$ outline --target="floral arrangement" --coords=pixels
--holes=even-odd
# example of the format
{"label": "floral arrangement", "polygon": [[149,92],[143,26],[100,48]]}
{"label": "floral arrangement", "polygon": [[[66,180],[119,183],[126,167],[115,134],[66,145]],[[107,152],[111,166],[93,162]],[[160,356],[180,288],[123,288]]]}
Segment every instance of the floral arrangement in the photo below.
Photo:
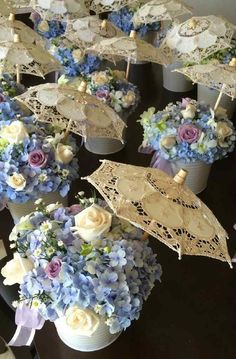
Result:
{"label": "floral arrangement", "polygon": [[74,45],[66,39],[62,37],[56,37],[51,40],[50,53],[64,66],[64,72],[67,76],[72,77],[80,75],[84,75],[92,72],[98,69],[100,65],[100,60],[98,57],[84,53],[81,49]]}
{"label": "floral arrangement", "polygon": [[14,257],[2,270],[2,275],[6,278],[3,284],[10,285],[20,283],[19,300],[14,302],[14,306],[24,305],[36,309],[45,320],[55,321],[64,318],[67,325],[76,332],[90,337],[96,330],[100,322],[106,323],[112,334],[120,331],[130,326],[132,320],[138,319],[144,302],[150,294],[156,279],[160,280],[161,274],[161,268],[147,241],[140,241],[141,231],[124,220],[119,219],[108,210],[105,202],[100,200],[98,205],[93,198],[85,199],[83,193],[79,193],[80,204],[65,208],[58,204],[45,205],[41,200],[37,201],[36,212],[26,216],[15,226],[10,236],[11,245],[16,251]]}
{"label": "floral arrangement", "polygon": [[162,158],[173,161],[182,159],[188,162],[199,160],[210,164],[217,160],[225,157],[229,153],[233,151],[235,143],[236,133],[232,123],[227,118],[226,111],[220,108],[214,113],[211,108],[207,105],[199,103],[197,101],[187,98],[175,104],[171,103],[162,111],[155,113],[155,109],[151,108],[142,114],[140,122],[144,129],[144,138],[143,149],[148,146],[154,151],[157,151]]}
{"label": "floral arrangement", "polygon": [[149,31],[158,31],[160,28],[160,23],[158,22],[150,24],[142,24],[141,26],[135,27],[132,21],[132,19],[135,13],[135,11],[137,11],[141,5],[137,5],[137,2],[136,4],[124,7],[118,11],[113,12],[108,15],[108,19],[128,35],[130,34],[131,30],[136,30],[139,36],[142,37]]}
{"label": "floral arrangement", "polygon": [[98,99],[102,101],[119,113],[128,111],[129,113],[134,110],[137,106],[140,100],[140,95],[137,87],[125,79],[125,72],[116,70],[107,69],[103,71],[97,71],[90,74],[83,78],[79,77],[71,80],[63,75],[59,80],[59,84],[68,84],[73,87],[78,88],[81,82],[84,80],[87,82],[87,93],[94,95]]}
{"label": "floral arrangement", "polygon": [[37,12],[32,12],[30,18],[33,21],[34,25],[34,30],[38,32],[39,34],[47,39],[51,39],[62,35],[65,33],[66,25],[66,23],[55,20],[49,20],[51,21],[43,20]]}
{"label": "floral arrangement", "polygon": [[69,191],[71,181],[78,177],[78,163],[75,157],[77,150],[75,142],[70,135],[65,144],[63,141],[64,137],[64,133],[46,126],[43,127],[31,117],[27,118],[19,118],[9,123],[0,123],[0,205],[2,209],[8,201],[16,203],[23,203],[29,200],[36,199],[41,194],[58,191],[63,198]]}

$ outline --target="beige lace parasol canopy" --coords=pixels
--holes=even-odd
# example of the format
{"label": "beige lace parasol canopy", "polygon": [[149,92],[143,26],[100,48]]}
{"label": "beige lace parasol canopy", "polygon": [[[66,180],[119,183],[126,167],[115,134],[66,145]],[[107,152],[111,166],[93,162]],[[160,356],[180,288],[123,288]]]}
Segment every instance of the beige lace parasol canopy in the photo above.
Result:
{"label": "beige lace parasol canopy", "polygon": [[89,11],[86,5],[86,0],[31,0],[30,7],[35,11],[40,14],[41,17],[46,20],[64,20],[70,18],[77,18],[89,15]]}
{"label": "beige lace parasol canopy", "polygon": [[176,56],[183,61],[197,63],[208,57],[215,52],[230,47],[230,43],[236,27],[225,19],[221,17],[210,15],[211,16],[193,17],[181,24],[174,26],[167,34],[163,42],[163,46],[168,46],[176,52]]}
{"label": "beige lace parasol canopy", "polygon": [[125,34],[108,20],[100,20],[98,16],[89,16],[80,19],[68,21],[66,29],[65,36],[76,45],[82,48],[85,48],[94,44],[104,39],[122,36],[125,36]]}
{"label": "beige lace parasol canopy", "polygon": [[231,259],[228,253],[227,244],[227,234],[208,207],[184,185],[182,175],[187,173],[182,170],[174,179],[158,169],[134,166],[104,160],[99,168],[92,174],[86,178],[102,195],[117,216],[127,220],[136,226],[142,229],[158,239],[179,254],[179,260],[184,254],[191,255],[198,255],[205,256],[228,262],[231,268]]}
{"label": "beige lace parasol canopy", "polygon": [[0,15],[3,16],[8,16],[12,13],[15,13],[15,9],[16,10],[13,5],[12,5],[10,1],[6,0],[0,0]]}
{"label": "beige lace parasol canopy", "polygon": [[231,65],[213,64],[210,63],[206,65],[196,65],[174,70],[181,73],[185,75],[191,79],[194,83],[198,83],[207,87],[215,89],[227,95],[233,99],[236,98],[236,63]]}
{"label": "beige lace parasol canopy", "polygon": [[132,20],[135,26],[138,26],[142,24],[150,24],[159,21],[172,20],[183,15],[192,13],[191,8],[182,2],[178,0],[152,0],[145,4],[136,11],[134,15]]}
{"label": "beige lace parasol canopy", "polygon": [[43,77],[48,73],[53,71],[57,71],[61,69],[61,65],[43,48],[37,45],[25,43],[20,41],[19,35],[14,35],[14,42],[10,42],[0,43],[0,71],[3,73],[16,73],[19,75],[20,73],[29,74],[36,76]]}
{"label": "beige lace parasol canopy", "polygon": [[62,86],[53,83],[51,84],[45,84],[29,88],[29,90],[15,98],[27,106],[35,115],[39,121],[47,123],[52,123],[61,127],[62,128],[84,137],[105,138],[112,138],[123,141],[122,136],[123,131],[126,126],[119,116],[111,108],[87,93],[75,90],[68,86]]}
{"label": "beige lace parasol canopy", "polygon": [[164,65],[171,63],[172,59],[172,51],[168,48],[163,47],[162,49],[156,48],[150,44],[145,41],[141,40],[135,36],[133,37],[121,36],[103,40],[87,48],[86,52],[98,55],[106,59],[111,60],[114,62],[118,61],[121,59],[127,59],[134,62],[139,61],[145,61],[152,62]]}
{"label": "beige lace parasol canopy", "polygon": [[38,44],[42,46],[45,46],[45,40],[36,32],[22,22],[20,21],[15,20],[15,16],[12,14],[10,14],[9,19],[7,19],[3,17],[0,18],[0,43],[3,42],[13,42],[14,40],[14,36],[15,34],[19,34],[21,39],[24,39],[24,42],[27,43],[31,44],[33,43]]}
{"label": "beige lace parasol canopy", "polygon": [[132,4],[137,2],[137,0],[92,0],[89,8],[97,14],[98,14],[111,11],[117,11],[124,7]]}

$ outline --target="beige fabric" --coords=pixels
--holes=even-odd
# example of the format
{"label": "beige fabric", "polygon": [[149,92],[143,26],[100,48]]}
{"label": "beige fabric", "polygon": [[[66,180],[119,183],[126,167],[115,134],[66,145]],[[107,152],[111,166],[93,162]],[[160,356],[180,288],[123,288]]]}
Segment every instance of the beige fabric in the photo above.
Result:
{"label": "beige fabric", "polygon": [[148,24],[153,23],[158,21],[171,20],[171,21],[176,18],[186,14],[191,14],[191,8],[182,2],[178,0],[153,0],[145,4],[136,11],[133,17],[133,23],[137,26],[144,24]]}
{"label": "beige fabric", "polygon": [[86,49],[86,52],[98,55],[106,59],[111,60],[114,62],[118,61],[121,59],[128,59],[131,61],[148,61],[164,65],[171,63],[172,59],[172,51],[166,47],[162,47],[162,49],[158,49],[144,41],[137,38],[126,37],[116,37],[109,39],[103,40],[96,44]]}
{"label": "beige fabric", "polygon": [[0,44],[0,71],[4,73],[16,73],[16,68],[18,65],[19,72],[22,73],[43,77],[48,73],[60,70],[61,66],[59,62],[43,48],[37,45],[24,43],[5,42]]}
{"label": "beige fabric", "polygon": [[61,86],[57,84],[44,84],[38,86],[32,87],[27,91],[21,95],[16,97],[16,99],[25,104],[35,115],[39,121],[47,123],[54,123],[65,129],[69,126],[69,130],[84,137],[107,138],[113,138],[123,142],[122,135],[123,131],[126,126],[120,117],[109,107],[95,97],[88,94],[80,92],[68,86]]}
{"label": "beige fabric", "polygon": [[196,65],[174,70],[181,73],[189,77],[194,83],[198,83],[207,87],[217,89],[215,90],[221,91],[225,94],[229,96],[233,99],[236,98],[236,67],[227,65],[215,64],[209,64],[205,65]]}
{"label": "beige fabric", "polygon": [[31,0],[30,5],[35,11],[39,13],[42,18],[48,20],[62,20],[82,17],[88,15],[89,15],[89,11],[86,5],[86,0]]}
{"label": "beige fabric", "polygon": [[236,27],[225,19],[221,17],[210,15],[211,16],[193,17],[181,24],[176,25],[168,32],[166,37],[163,42],[163,46],[168,46],[175,51],[178,58],[184,61],[198,63],[209,56],[213,53],[231,46],[230,43]]}
{"label": "beige fabric", "polygon": [[102,40],[107,38],[111,38],[117,36],[125,36],[125,34],[110,22],[106,20],[106,25],[102,28],[102,23],[103,21],[96,16],[89,16],[80,19],[68,21],[66,29],[65,37],[66,37],[76,45],[81,48],[85,49],[87,46],[92,45]]}
{"label": "beige fabric", "polygon": [[183,254],[194,255],[200,255],[214,258],[223,261],[227,261],[231,267],[231,260],[228,252],[226,240],[227,234],[208,207],[185,186],[177,184],[174,180],[163,172],[157,169],[133,166],[105,160],[99,168],[91,175],[86,179],[97,188],[109,205],[118,216],[130,221],[131,223],[147,232],[161,241],[173,250],[179,253],[179,259]]}
{"label": "beige fabric", "polygon": [[4,245],[3,240],[0,240],[0,260],[6,256],[7,255],[6,250]]}
{"label": "beige fabric", "polygon": [[92,0],[90,6],[90,10],[94,11],[97,14],[110,11],[117,11],[121,9],[121,8],[134,3],[138,1],[134,0]]}

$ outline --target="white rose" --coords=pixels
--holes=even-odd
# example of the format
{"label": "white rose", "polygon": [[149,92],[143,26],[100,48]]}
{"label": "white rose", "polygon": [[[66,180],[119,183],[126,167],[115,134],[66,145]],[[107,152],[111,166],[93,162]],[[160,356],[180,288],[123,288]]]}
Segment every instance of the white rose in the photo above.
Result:
{"label": "white rose", "polygon": [[55,157],[56,161],[60,162],[64,164],[69,164],[72,160],[74,156],[72,147],[67,145],[65,145],[61,143],[59,143],[56,148],[55,153]]}
{"label": "white rose", "polygon": [[76,306],[75,306],[68,308],[65,314],[65,320],[67,325],[72,329],[74,333],[81,335],[87,336],[91,336],[97,329],[99,325],[100,321],[99,316],[97,315],[92,311],[88,309],[80,309]]}
{"label": "white rose", "polygon": [[50,204],[46,206],[46,210],[49,214],[50,213],[55,210],[63,206],[61,205],[63,204],[61,204],[57,202],[57,203],[54,204]]}
{"label": "white rose", "polygon": [[72,56],[75,62],[81,63],[80,62],[82,61],[84,56],[82,50],[78,49],[76,49],[72,51]]}
{"label": "white rose", "polygon": [[73,227],[80,236],[84,241],[89,242],[94,239],[98,238],[102,235],[108,232],[111,226],[112,216],[109,212],[105,210],[101,207],[93,203],[92,205],[76,215],[75,218],[75,227]]}
{"label": "white rose", "polygon": [[5,284],[3,285],[8,285],[21,284],[25,275],[34,268],[34,266],[32,262],[27,258],[21,258],[20,254],[18,253],[14,253],[14,258],[8,262],[7,263],[2,269],[1,272],[2,276],[6,278],[3,283]]}
{"label": "white rose", "polygon": [[9,125],[4,127],[1,131],[0,133],[0,137],[8,141],[9,143],[14,144],[18,144],[29,137],[27,130],[22,122],[18,120],[16,120]]}
{"label": "white rose", "polygon": [[38,26],[38,30],[42,32],[48,32],[49,30],[49,26],[47,21],[45,20],[43,20]]}
{"label": "white rose", "polygon": [[9,176],[6,182],[9,186],[13,188],[17,191],[20,191],[24,189],[26,185],[26,181],[23,175],[22,175],[18,173],[14,172],[11,176]]}

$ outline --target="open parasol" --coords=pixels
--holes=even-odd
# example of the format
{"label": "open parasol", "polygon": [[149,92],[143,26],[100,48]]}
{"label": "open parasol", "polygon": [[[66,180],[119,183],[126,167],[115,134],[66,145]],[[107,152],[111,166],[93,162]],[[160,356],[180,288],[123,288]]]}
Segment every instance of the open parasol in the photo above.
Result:
{"label": "open parasol", "polygon": [[53,83],[51,84],[45,84],[33,87],[21,95],[15,98],[26,105],[35,115],[38,120],[42,122],[57,124],[68,132],[69,131],[87,138],[87,137],[104,138],[112,138],[123,141],[122,136],[123,131],[126,126],[119,116],[108,106],[96,99],[97,98],[86,93],[86,84],[82,83],[80,91],[73,89],[68,86],[62,86]]}
{"label": "open parasol", "polygon": [[81,48],[85,48],[94,44],[104,39],[122,36],[125,36],[125,34],[108,20],[102,20],[98,18],[100,17],[94,16],[89,16],[80,19],[72,20],[68,21],[65,34],[65,37]]}
{"label": "open parasol", "polygon": [[14,14],[10,14],[8,19],[3,17],[0,18],[0,43],[5,42],[13,42],[14,40],[14,35],[16,34],[20,35],[20,38],[25,40],[23,41],[26,43],[35,43],[44,46],[45,42],[43,38],[36,32],[22,22],[17,20],[15,20],[15,16]]}
{"label": "open parasol", "polygon": [[60,20],[64,21],[69,18],[77,18],[89,15],[89,11],[86,5],[86,0],[31,0],[30,7],[35,11],[40,14],[41,18],[48,20]]}
{"label": "open parasol", "polygon": [[117,11],[126,6],[128,6],[138,1],[136,0],[93,0],[90,5],[89,8],[97,14],[98,14],[111,11]]}
{"label": "open parasol", "polygon": [[153,0],[148,2],[139,8],[135,13],[132,20],[135,26],[138,26],[142,24],[150,24],[159,21],[172,20],[183,15],[192,13],[191,8],[185,4],[181,1],[177,0]]}
{"label": "open parasol", "polygon": [[194,17],[180,24],[174,26],[167,34],[165,39],[162,44],[162,46],[168,46],[176,52],[176,57],[183,61],[197,63],[208,57],[212,54],[220,50],[230,47],[230,43],[236,27],[225,19],[221,17],[210,15],[211,16]]}
{"label": "open parasol", "polygon": [[232,98],[232,99],[236,98],[236,60],[234,57],[228,65],[216,64],[211,63],[204,65],[196,65],[174,70],[181,73],[185,75],[191,79],[194,83],[198,83],[207,87],[217,89],[220,93],[215,105],[214,110],[218,108],[222,95],[224,94]]}
{"label": "open parasol", "polygon": [[231,268],[231,259],[228,253],[227,244],[227,234],[208,207],[183,184],[187,172],[182,170],[173,179],[163,172],[157,169],[122,164],[110,161],[104,160],[99,168],[91,175],[86,178],[102,195],[114,212],[118,216],[129,221],[134,225],[142,229],[151,235],[155,237],[179,254],[179,260],[184,254],[193,255],[200,255],[214,258],[219,260],[228,262]]}
{"label": "open parasol", "polygon": [[35,75],[36,76],[43,77],[47,74],[53,71],[57,71],[61,69],[61,65],[56,61],[54,57],[49,54],[46,50],[39,46],[32,44],[28,44],[24,42],[21,42],[19,35],[15,34],[14,37],[14,42],[10,42],[0,43],[0,71],[3,73],[13,73],[17,75],[17,82],[20,82],[20,73]]}

